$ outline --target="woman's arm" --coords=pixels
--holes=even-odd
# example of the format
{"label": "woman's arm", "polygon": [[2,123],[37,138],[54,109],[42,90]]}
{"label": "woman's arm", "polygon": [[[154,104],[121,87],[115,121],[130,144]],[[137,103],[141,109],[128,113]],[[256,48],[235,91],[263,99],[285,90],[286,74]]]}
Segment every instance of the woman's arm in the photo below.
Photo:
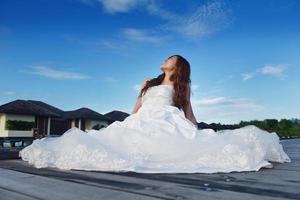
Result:
{"label": "woman's arm", "polygon": [[137,101],[131,114],[133,114],[137,112],[138,111],[142,104],[141,99],[141,97],[138,97]]}
{"label": "woman's arm", "polygon": [[[131,114],[133,114],[137,112],[142,105],[142,98],[140,97],[138,97],[135,105],[133,110]],[[144,79],[144,82],[141,88],[141,89],[145,86],[146,82],[150,79],[146,79],[145,81]]]}
{"label": "woman's arm", "polygon": [[194,125],[198,126],[197,121],[194,115],[190,101],[190,94],[191,92],[190,85],[188,85],[187,90],[187,103],[184,107],[183,105],[184,114],[185,112],[185,117],[191,121]]}

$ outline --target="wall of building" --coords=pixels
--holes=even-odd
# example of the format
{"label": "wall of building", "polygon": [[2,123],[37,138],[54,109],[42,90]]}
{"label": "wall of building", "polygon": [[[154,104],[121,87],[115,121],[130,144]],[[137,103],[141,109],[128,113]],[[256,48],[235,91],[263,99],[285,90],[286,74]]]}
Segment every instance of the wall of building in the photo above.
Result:
{"label": "wall of building", "polygon": [[71,122],[71,127],[69,128],[75,127],[75,119],[72,119]]}
{"label": "wall of building", "polygon": [[0,136],[1,134],[5,129],[6,114],[4,114],[0,113]]}
{"label": "wall of building", "polygon": [[6,114],[1,114],[0,117],[0,137],[32,137],[33,135],[31,129],[30,131],[14,130],[6,130],[5,127],[5,122],[8,120],[19,120],[23,121],[34,122],[35,121],[35,117],[30,115],[24,115]]}

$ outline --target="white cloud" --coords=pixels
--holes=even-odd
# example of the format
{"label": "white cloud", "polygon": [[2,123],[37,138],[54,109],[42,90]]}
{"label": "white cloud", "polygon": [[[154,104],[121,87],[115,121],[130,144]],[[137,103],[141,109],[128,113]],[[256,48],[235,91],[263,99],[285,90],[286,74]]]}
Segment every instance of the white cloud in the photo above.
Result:
{"label": "white cloud", "polygon": [[148,30],[128,29],[126,33],[130,39],[137,41],[155,42],[154,43],[160,42],[167,37],[160,37],[149,32],[155,29],[159,30],[161,36],[170,36],[170,33],[175,33],[183,36],[187,38],[202,38],[213,34],[227,27],[232,23],[233,19],[231,16],[231,11],[227,5],[226,6],[223,0],[212,0],[204,4],[197,6],[192,12],[188,11],[188,14],[180,14],[177,12],[168,10],[163,8],[160,1],[150,0],[81,0],[84,4],[92,5],[101,3],[105,11],[111,14],[120,13],[125,13],[137,8],[145,9],[145,12],[151,15],[157,16],[163,20],[164,22],[155,27],[151,28]]}
{"label": "white cloud", "polygon": [[133,85],[132,88],[136,91],[140,91],[142,88],[141,89],[142,85],[136,84],[137,85]]}
{"label": "white cloud", "polygon": [[266,65],[263,67],[257,70],[262,74],[265,74],[273,76],[281,79],[285,79],[286,78],[286,74],[285,76],[284,72],[286,69],[287,65],[281,64],[277,64],[279,65]]}
{"label": "white cloud", "polygon": [[222,97],[217,97],[203,98],[194,100],[194,103],[197,107],[197,105],[201,106],[205,105],[206,106],[223,106],[241,108],[255,108],[257,105],[252,101],[246,98],[236,98],[228,97],[220,96]]}
{"label": "white cloud", "polygon": [[153,3],[147,7],[150,14],[156,15],[167,21],[165,24],[161,25],[163,29],[171,31],[176,32],[186,37],[191,38],[200,38],[208,36],[218,31],[227,27],[232,23],[232,19],[230,15],[230,9],[228,9],[222,1],[214,0],[200,6],[198,6],[192,14],[184,15],[179,15],[163,9]]}
{"label": "white cloud", "polygon": [[60,70],[52,69],[48,67],[42,66],[32,66],[31,69],[33,70],[27,72],[33,74],[34,74],[42,76],[49,78],[65,80],[74,80],[89,79],[90,77],[80,73],[74,72],[64,71]]}
{"label": "white cloud", "polygon": [[124,13],[128,12],[137,7],[140,5],[144,4],[146,1],[147,0],[80,0],[80,2],[90,6],[94,6],[100,3],[105,11],[111,14],[118,13]]}
{"label": "white cloud", "polygon": [[216,97],[212,98],[205,98],[197,100],[194,100],[195,105],[214,105],[219,104],[225,101],[227,99],[224,97]]}
{"label": "white cloud", "polygon": [[110,49],[120,49],[121,45],[120,47],[120,44],[113,43],[112,41],[103,40],[102,42],[102,46],[103,46]]}
{"label": "white cloud", "polygon": [[138,44],[149,44],[160,45],[165,42],[165,41],[168,36],[161,36],[157,31],[145,29],[129,28],[123,28],[122,27],[121,32],[118,36],[118,38],[114,39],[103,40],[98,44],[102,47],[108,49],[117,51],[121,51],[122,54],[127,53],[131,50],[135,50],[136,49],[135,45]]}
{"label": "white cloud", "polygon": [[170,19],[170,21],[178,18],[179,16],[179,15],[170,11],[164,9],[154,1],[149,1],[147,5],[146,4],[146,8],[149,14],[158,16],[163,19],[169,21]]}
{"label": "white cloud", "polygon": [[126,28],[122,30],[124,35],[128,40],[140,42],[157,43],[161,43],[162,41],[162,39],[160,37],[154,36],[150,34],[145,30],[138,29],[132,28]]}
{"label": "white cloud", "polygon": [[99,2],[101,2],[105,10],[109,12],[110,13],[123,12],[127,12],[138,5],[141,0],[99,0]]}
{"label": "white cloud", "polygon": [[231,97],[222,96],[218,97],[212,97],[196,99],[192,99],[191,101],[195,116],[198,121],[203,121],[211,123],[212,122],[233,123],[238,121],[242,119],[249,118],[262,110],[263,106],[259,105],[255,102],[250,99],[246,98],[237,98]]}
{"label": "white cloud", "polygon": [[284,73],[287,68],[288,65],[286,64],[278,64],[274,65],[266,65],[262,67],[256,69],[254,72],[243,74],[242,75],[243,80],[248,80],[252,78],[258,73],[264,75],[269,75],[283,80],[284,79],[288,76],[284,74]]}
{"label": "white cloud", "polygon": [[254,74],[255,73],[248,73],[246,74],[242,74],[243,81],[244,80],[248,80],[252,78],[253,78]]}

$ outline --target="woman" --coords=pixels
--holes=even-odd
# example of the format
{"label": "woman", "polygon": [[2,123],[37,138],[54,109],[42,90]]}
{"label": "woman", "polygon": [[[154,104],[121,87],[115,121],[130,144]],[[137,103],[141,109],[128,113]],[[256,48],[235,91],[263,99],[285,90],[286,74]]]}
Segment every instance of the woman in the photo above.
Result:
{"label": "woman", "polygon": [[168,58],[161,66],[161,68],[164,73],[160,75],[156,78],[149,80],[149,79],[144,81],[143,87],[139,94],[137,102],[132,113],[136,113],[139,108],[140,108],[142,104],[141,102],[141,98],[144,92],[150,87],[155,86],[161,84],[167,84],[172,85],[175,91],[175,96],[174,94],[173,101],[175,102],[175,106],[184,111],[186,118],[193,122],[194,125],[197,126],[197,121],[193,113],[190,101],[190,82],[191,84],[190,75],[190,64],[186,59],[179,55],[173,55]]}
{"label": "woman", "polygon": [[283,149],[278,136],[275,132],[271,133],[260,129],[252,125],[233,130],[215,131],[211,129],[198,130],[196,120],[190,102],[190,66],[187,60],[179,55],[172,55],[161,66],[163,73],[156,78],[145,80],[132,113],[122,122],[116,121],[105,128],[85,132],[77,128],[71,128],[58,138],[44,138],[34,140],[32,144],[21,150],[19,155],[26,161],[38,168],[45,167],[55,167],[65,169],[74,169],[108,171],[132,171],[146,173],[193,173],[197,172],[206,173],[242,171],[257,171],[263,167],[273,167],[269,161],[282,163],[291,161]]}

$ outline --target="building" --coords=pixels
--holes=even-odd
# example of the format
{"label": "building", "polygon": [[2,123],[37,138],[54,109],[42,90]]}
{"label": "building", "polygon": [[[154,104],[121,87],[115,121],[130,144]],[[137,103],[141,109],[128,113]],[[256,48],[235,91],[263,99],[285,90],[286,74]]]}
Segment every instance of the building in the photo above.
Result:
{"label": "building", "polygon": [[[51,118],[59,117],[59,114],[30,102],[25,100],[16,100],[0,106],[0,137],[32,137],[33,135],[32,128],[36,128],[39,135],[45,135],[50,132]],[[23,126],[24,128],[20,127]]]}
{"label": "building", "polygon": [[103,115],[88,108],[82,108],[72,111],[67,111],[63,113],[63,119],[66,119],[68,122],[68,127],[77,127],[83,130],[97,129],[98,131],[100,128],[107,127],[111,122],[112,124],[113,120]]}
{"label": "building", "polygon": [[77,127],[84,131],[91,129],[100,129],[107,126],[115,121],[107,116],[101,114],[88,108],[82,108],[70,111],[64,111],[60,109],[41,101],[31,100],[23,100],[19,99],[0,106],[0,147],[4,140],[14,140],[33,139],[37,137],[41,137],[53,135],[54,136],[61,135],[69,129],[73,127]]}
{"label": "building", "polygon": [[110,112],[109,112],[103,115],[113,120],[114,121],[122,121],[129,116],[129,114],[125,112],[115,110]]}

